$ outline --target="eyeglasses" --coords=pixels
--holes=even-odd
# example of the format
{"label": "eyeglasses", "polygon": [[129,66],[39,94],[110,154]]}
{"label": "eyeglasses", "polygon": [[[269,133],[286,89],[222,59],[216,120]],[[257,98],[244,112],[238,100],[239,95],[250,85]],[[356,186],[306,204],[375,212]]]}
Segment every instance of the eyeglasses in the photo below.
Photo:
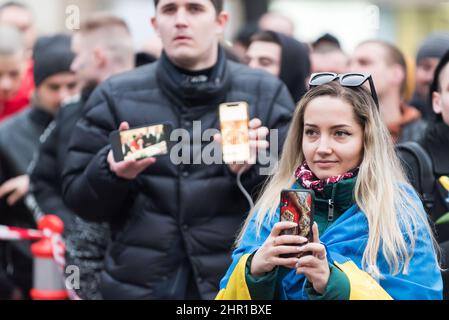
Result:
{"label": "eyeglasses", "polygon": [[338,79],[341,85],[347,87],[358,87],[363,85],[367,81],[369,81],[370,89],[372,97],[378,109],[379,105],[377,95],[372,77],[370,74],[358,73],[354,73],[338,74],[330,72],[313,73],[310,78],[309,83],[310,88],[316,87],[324,84],[329,83]]}

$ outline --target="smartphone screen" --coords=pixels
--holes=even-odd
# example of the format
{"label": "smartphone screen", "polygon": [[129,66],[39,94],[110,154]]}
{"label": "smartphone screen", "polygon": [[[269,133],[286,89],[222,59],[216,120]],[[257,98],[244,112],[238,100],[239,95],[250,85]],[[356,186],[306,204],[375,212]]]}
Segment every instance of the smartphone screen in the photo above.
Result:
{"label": "smartphone screen", "polygon": [[151,157],[168,154],[169,150],[169,141],[171,129],[171,126],[164,124],[159,124],[150,126],[135,128],[123,131],[114,131],[110,137],[112,147],[115,161],[132,160],[132,159],[139,160]]}
{"label": "smartphone screen", "polygon": [[[310,242],[313,240],[312,229],[314,214],[314,192],[311,190],[284,190],[281,192],[280,211],[280,221],[296,222],[298,226],[290,229],[283,230],[280,235],[298,235],[307,238]],[[310,254],[310,251],[298,254],[290,254],[280,255],[281,257],[286,258],[295,257],[299,258],[306,255]]]}
{"label": "smartphone screen", "polygon": [[222,138],[222,143],[223,159],[225,163],[243,163],[250,160],[249,129],[249,123],[248,104],[245,102],[238,102],[236,103],[229,103],[221,104],[219,108],[219,113]]}
{"label": "smartphone screen", "polygon": [[314,196],[313,191],[307,190],[284,190],[281,192],[280,215],[280,221],[289,221],[297,223],[299,225],[291,229],[284,230],[282,234],[295,235],[299,235],[308,238],[310,242],[312,238],[313,213]]}

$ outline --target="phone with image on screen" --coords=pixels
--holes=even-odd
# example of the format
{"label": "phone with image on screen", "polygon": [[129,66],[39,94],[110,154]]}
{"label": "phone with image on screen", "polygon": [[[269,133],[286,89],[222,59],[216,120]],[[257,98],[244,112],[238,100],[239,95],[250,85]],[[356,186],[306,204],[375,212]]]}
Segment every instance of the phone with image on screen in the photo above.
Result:
{"label": "phone with image on screen", "polygon": [[[280,204],[280,221],[284,221],[295,222],[298,226],[293,228],[281,231],[281,235],[298,235],[307,238],[310,242],[313,240],[312,227],[314,219],[314,202],[315,196],[313,190],[282,190]],[[287,255],[283,255],[282,257],[292,257],[299,256],[296,254],[291,254]]]}
{"label": "phone with image on screen", "polygon": [[219,106],[219,115],[222,140],[222,147],[223,159],[226,164],[233,163],[243,163],[250,160],[249,128],[249,105],[245,102],[237,102],[233,103],[224,103]]}
{"label": "phone with image on screen", "polygon": [[121,131],[115,131],[110,134],[110,141],[112,148],[114,159],[117,162],[129,160],[139,160],[151,157],[159,156],[168,154],[171,146],[170,141],[170,135],[172,131],[172,126],[169,124],[159,124],[155,125],[144,126]]}

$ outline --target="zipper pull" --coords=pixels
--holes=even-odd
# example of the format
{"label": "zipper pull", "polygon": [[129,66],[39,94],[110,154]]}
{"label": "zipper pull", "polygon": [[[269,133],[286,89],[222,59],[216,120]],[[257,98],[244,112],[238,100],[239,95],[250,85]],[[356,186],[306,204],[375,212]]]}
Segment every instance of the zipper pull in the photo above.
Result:
{"label": "zipper pull", "polygon": [[334,201],[331,199],[329,199],[328,202],[328,221],[331,222],[333,221],[334,217]]}

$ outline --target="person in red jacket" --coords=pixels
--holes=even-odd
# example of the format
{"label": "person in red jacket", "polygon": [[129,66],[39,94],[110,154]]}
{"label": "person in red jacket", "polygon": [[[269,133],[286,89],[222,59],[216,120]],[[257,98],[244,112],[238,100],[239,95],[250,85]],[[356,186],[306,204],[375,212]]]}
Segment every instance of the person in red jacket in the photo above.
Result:
{"label": "person in red jacket", "polygon": [[0,122],[12,115],[26,108],[30,103],[31,96],[34,90],[33,71],[33,66],[31,61],[27,59],[24,41],[19,31],[14,27],[5,25],[0,27]]}

